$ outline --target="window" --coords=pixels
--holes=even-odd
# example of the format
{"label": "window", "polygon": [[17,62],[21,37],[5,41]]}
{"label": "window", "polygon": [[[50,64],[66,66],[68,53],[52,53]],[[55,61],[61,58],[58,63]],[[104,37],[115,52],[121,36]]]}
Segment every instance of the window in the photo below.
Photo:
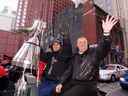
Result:
{"label": "window", "polygon": [[11,31],[14,27],[16,16],[17,12],[18,2],[20,0],[0,0],[0,30],[2,30]]}

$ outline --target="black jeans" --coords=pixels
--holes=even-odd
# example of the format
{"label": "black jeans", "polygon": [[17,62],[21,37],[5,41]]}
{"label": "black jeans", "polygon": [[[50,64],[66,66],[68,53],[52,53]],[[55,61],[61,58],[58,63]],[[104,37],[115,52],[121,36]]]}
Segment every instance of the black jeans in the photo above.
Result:
{"label": "black jeans", "polygon": [[71,81],[64,85],[64,86],[61,96],[98,96],[98,90],[96,84],[96,82],[92,81],[79,81],[71,80]]}

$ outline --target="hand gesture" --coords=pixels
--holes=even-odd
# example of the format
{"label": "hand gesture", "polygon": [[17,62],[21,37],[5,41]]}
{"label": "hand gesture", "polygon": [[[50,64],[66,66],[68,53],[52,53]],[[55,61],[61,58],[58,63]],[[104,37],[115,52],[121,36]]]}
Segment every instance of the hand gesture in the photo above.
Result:
{"label": "hand gesture", "polygon": [[114,16],[110,17],[109,14],[106,19],[107,20],[102,20],[102,27],[104,32],[110,32],[113,27],[118,21],[118,19],[113,17]]}

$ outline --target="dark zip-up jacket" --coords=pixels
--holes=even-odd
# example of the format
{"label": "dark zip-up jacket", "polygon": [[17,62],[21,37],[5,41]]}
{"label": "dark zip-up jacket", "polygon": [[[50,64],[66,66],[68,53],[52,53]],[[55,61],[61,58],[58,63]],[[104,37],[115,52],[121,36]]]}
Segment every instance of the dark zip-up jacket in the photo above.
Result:
{"label": "dark zip-up jacket", "polygon": [[66,55],[67,54],[62,51],[58,51],[60,52],[47,52],[45,53],[41,52],[41,58],[40,59],[45,62],[47,63],[45,72],[44,76],[46,79],[55,80],[60,80],[60,79],[62,75],[68,67],[68,63],[70,56]]}
{"label": "dark zip-up jacket", "polygon": [[100,61],[103,60],[104,57],[107,56],[108,52],[109,52],[111,43],[111,39],[110,36],[104,36],[101,42],[99,43],[97,48],[90,48],[85,52],[82,54],[77,53],[75,54],[74,55],[69,63],[70,63],[70,65],[67,70],[66,70],[61,78],[61,83],[65,83],[68,79],[79,81],[96,81],[99,73],[98,71],[99,67]]}

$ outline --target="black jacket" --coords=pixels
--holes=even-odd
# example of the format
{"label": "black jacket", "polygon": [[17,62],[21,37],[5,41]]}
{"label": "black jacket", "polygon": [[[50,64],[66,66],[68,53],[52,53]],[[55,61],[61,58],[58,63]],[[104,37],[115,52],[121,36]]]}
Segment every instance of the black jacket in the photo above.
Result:
{"label": "black jacket", "polygon": [[99,43],[97,48],[89,48],[85,53],[80,55],[81,54],[75,53],[70,62],[70,66],[69,67],[64,73],[61,79],[61,83],[65,83],[68,79],[80,81],[96,81],[98,76],[99,70],[98,72],[100,61],[103,60],[104,57],[107,56],[108,53],[110,49],[111,41],[110,37],[108,36],[104,36],[101,42]]}
{"label": "black jacket", "polygon": [[60,80],[60,78],[65,71],[68,67],[68,63],[70,56],[66,55],[67,54],[62,51],[56,52],[48,52],[44,53],[42,50],[41,54],[41,58],[40,56],[41,61],[43,61],[47,63],[45,72],[44,77],[51,80]]}

